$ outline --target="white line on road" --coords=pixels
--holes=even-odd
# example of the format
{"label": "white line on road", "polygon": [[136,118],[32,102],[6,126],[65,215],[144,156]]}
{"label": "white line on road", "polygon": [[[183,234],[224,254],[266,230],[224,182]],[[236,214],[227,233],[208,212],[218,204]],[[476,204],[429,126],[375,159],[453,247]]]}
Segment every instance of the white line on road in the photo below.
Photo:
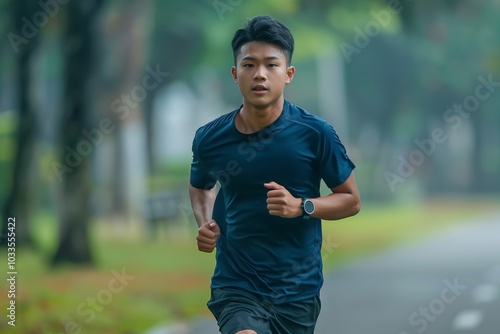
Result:
{"label": "white line on road", "polygon": [[476,287],[473,292],[473,298],[474,302],[479,303],[484,303],[491,302],[497,299],[499,294],[499,291],[498,286],[491,284],[485,284]]}
{"label": "white line on road", "polygon": [[457,315],[453,322],[453,329],[458,330],[468,330],[476,328],[481,322],[483,317],[481,311],[477,310],[466,310]]}

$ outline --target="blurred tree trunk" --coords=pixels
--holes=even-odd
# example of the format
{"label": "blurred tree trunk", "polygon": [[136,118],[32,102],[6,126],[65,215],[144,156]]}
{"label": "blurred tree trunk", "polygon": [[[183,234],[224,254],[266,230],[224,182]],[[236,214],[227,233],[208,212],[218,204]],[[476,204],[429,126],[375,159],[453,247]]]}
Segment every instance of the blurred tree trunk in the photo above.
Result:
{"label": "blurred tree trunk", "polygon": [[[92,263],[92,258],[89,239],[89,207],[90,187],[88,155],[96,148],[83,146],[82,130],[89,128],[86,113],[89,109],[88,87],[92,71],[93,59],[93,35],[91,25],[105,0],[88,0],[84,1],[73,1],[68,3],[67,10],[65,44],[65,81],[64,108],[61,129],[61,161],[68,161],[68,148],[77,152],[80,157],[74,168],[69,172],[64,174],[64,179],[60,180],[62,184],[60,203],[60,225],[59,244],[53,259],[54,264],[65,262],[84,264]],[[90,153],[84,153],[89,149]]]}
{"label": "blurred tree trunk", "polygon": [[19,38],[15,44],[11,45],[16,53],[18,78],[18,118],[16,138],[16,148],[9,189],[2,210],[2,226],[0,238],[0,246],[6,246],[8,217],[16,217],[16,244],[32,245],[33,241],[30,235],[29,225],[32,202],[34,169],[34,142],[36,135],[36,115],[31,103],[30,95],[31,73],[30,61],[37,46],[38,33],[31,31],[34,36],[28,40],[22,33],[24,23],[21,18],[31,18],[37,9],[36,1],[29,0],[11,2],[11,11],[13,19],[13,30]]}
{"label": "blurred tree trunk", "polygon": [[148,94],[144,102],[144,119],[146,130],[146,153],[148,161],[148,165],[149,169],[148,171],[149,175],[158,175],[161,171],[157,169],[157,164],[155,160],[154,145],[154,138],[155,132],[153,124],[154,119],[153,115],[154,109],[154,99],[157,95],[153,92],[152,94]]}
{"label": "blurred tree trunk", "polygon": [[[140,213],[137,207],[142,205],[133,199],[135,195],[141,193],[140,186],[134,183],[134,170],[130,163],[129,157],[138,153],[133,147],[127,144],[131,134],[130,130],[135,124],[144,122],[143,117],[143,106],[152,94],[148,90],[145,99],[136,99],[132,93],[136,87],[143,85],[143,78],[147,73],[144,68],[150,40],[145,36],[149,35],[150,24],[149,22],[152,15],[152,1],[142,1],[136,0],[120,5],[121,16],[114,20],[113,24],[103,23],[109,25],[105,35],[101,36],[103,45],[103,58],[106,69],[102,75],[108,84],[103,89],[107,91],[106,95],[111,96],[112,100],[105,105],[105,109],[109,110],[110,117],[114,118],[117,124],[116,129],[110,136],[114,152],[113,157],[110,161],[111,168],[113,172],[109,189],[109,195],[112,199],[111,210],[114,219],[122,222],[133,221]],[[113,108],[113,101],[121,101]],[[147,147],[139,149],[141,154]],[[128,96],[126,104],[124,96]],[[137,159],[146,163],[144,159]],[[144,174],[139,178],[146,178]]]}

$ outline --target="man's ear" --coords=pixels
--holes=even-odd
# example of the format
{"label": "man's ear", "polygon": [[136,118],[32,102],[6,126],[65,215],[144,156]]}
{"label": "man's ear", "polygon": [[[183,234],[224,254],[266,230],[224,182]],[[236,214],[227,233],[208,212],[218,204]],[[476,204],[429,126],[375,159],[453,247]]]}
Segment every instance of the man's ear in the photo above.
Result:
{"label": "man's ear", "polygon": [[231,72],[233,79],[234,80],[236,84],[238,84],[237,71],[235,66],[232,66],[231,68]]}
{"label": "man's ear", "polygon": [[287,76],[287,80],[284,82],[287,84],[289,84],[292,80],[295,74],[295,67],[293,66],[289,66],[286,71]]}

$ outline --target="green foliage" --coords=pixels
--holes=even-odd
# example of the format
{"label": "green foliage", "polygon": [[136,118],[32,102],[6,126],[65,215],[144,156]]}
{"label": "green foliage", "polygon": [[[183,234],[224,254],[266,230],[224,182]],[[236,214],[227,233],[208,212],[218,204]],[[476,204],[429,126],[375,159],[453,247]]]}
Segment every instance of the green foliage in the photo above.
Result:
{"label": "green foliage", "polygon": [[14,132],[17,125],[17,120],[13,112],[6,112],[0,113],[0,183],[3,187],[0,187],[0,203],[3,203],[11,181],[10,177],[12,170],[12,161],[14,157],[15,149]]}
{"label": "green foliage", "polygon": [[17,120],[13,112],[7,111],[0,114],[0,163],[5,163],[10,162],[13,156],[15,146],[14,145],[14,140],[15,130],[17,126]]}
{"label": "green foliage", "polygon": [[[8,32],[10,23],[11,15],[8,14],[10,14],[11,4],[12,0],[0,0],[0,35],[2,36],[6,36]],[[5,42],[5,39],[2,39],[2,42]]]}

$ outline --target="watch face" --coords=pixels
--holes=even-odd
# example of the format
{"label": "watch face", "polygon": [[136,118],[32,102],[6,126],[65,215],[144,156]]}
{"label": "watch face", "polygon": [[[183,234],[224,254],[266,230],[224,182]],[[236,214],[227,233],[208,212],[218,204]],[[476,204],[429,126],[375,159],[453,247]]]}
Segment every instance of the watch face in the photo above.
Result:
{"label": "watch face", "polygon": [[304,210],[307,214],[311,214],[313,213],[315,208],[314,203],[310,200],[305,200],[304,203]]}

